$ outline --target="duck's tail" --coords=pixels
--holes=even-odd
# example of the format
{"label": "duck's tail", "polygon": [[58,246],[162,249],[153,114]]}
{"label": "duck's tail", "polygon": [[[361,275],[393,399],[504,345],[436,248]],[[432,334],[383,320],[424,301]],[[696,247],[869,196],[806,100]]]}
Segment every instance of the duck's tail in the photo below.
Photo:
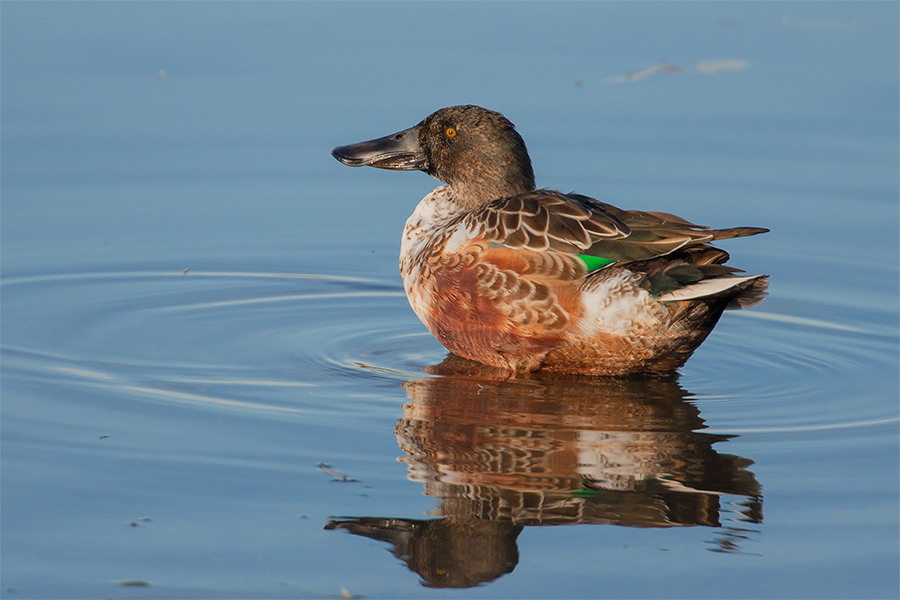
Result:
{"label": "duck's tail", "polygon": [[712,234],[714,240],[727,239],[750,236],[769,232],[770,230],[766,228],[754,227],[733,227],[735,228],[717,229],[713,229],[708,232]]}
{"label": "duck's tail", "polygon": [[[765,298],[768,285],[768,275],[743,276],[741,270],[724,264],[729,258],[728,253],[721,249],[704,244],[684,249],[677,254],[644,262],[641,270],[646,273],[650,293],[664,302],[707,299],[716,300],[716,304],[731,309],[748,308],[757,304]],[[768,231],[762,228],[740,227],[714,231],[717,240],[752,235]]]}
{"label": "duck's tail", "polygon": [[728,297],[725,309],[740,309],[749,308],[761,302],[767,296],[768,280],[768,275],[739,276],[731,275],[725,275],[700,281],[675,290],[659,296],[659,300],[665,302],[702,299],[717,297]]}

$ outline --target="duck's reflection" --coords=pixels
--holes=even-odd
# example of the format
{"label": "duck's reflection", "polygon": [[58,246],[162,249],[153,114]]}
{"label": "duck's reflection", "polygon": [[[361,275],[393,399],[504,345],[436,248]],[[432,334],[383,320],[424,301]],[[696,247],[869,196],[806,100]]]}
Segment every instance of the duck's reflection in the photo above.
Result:
{"label": "duck's reflection", "polygon": [[[453,357],[429,370],[445,377],[407,382],[404,387],[410,400],[395,429],[412,480],[423,483],[427,494],[439,500],[434,519],[350,518],[331,521],[325,528],[343,528],[355,534],[391,543],[394,554],[422,577],[426,585],[437,587],[468,587],[487,582],[513,570],[518,562],[517,537],[525,526],[575,524],[613,524],[635,527],[710,526],[718,529],[714,549],[734,552],[747,531],[739,523],[758,523],[762,520],[760,487],[753,474],[745,469],[753,461],[716,452],[712,445],[728,437],[698,432],[705,426],[696,407],[684,400],[687,394],[675,381],[636,381],[534,377],[506,380],[481,371],[471,363]],[[722,507],[722,495],[743,497]]]}

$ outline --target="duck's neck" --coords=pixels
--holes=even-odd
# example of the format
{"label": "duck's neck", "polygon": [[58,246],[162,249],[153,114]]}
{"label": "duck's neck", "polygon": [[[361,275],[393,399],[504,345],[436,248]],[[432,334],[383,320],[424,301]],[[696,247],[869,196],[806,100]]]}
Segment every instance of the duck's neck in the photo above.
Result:
{"label": "duck's neck", "polygon": [[513,196],[535,190],[534,179],[509,178],[511,179],[501,181],[493,180],[486,181],[480,180],[456,182],[449,183],[454,196],[464,209],[471,210],[489,203],[494,200]]}
{"label": "duck's neck", "polygon": [[451,161],[452,169],[441,173],[443,180],[448,183],[456,199],[464,209],[469,210],[479,207],[499,198],[505,198],[535,190],[535,181],[532,165],[523,141],[512,130],[507,134],[517,136],[506,143],[486,143],[467,155],[465,160]]}
{"label": "duck's neck", "polygon": [[535,185],[533,173],[529,164],[527,170],[516,169],[510,170],[508,166],[505,173],[496,172],[488,167],[482,170],[477,177],[470,177],[450,182],[449,185],[457,202],[466,210],[471,210],[489,203],[494,200],[513,196],[535,190]]}

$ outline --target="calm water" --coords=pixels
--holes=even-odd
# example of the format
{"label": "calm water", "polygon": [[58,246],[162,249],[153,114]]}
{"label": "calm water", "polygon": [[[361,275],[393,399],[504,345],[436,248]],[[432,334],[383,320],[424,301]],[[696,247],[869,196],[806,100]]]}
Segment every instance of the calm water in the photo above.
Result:
{"label": "calm water", "polygon": [[[898,5],[894,3],[327,4],[323,3],[2,3],[2,203],[0,273],[2,352],[2,596],[11,598],[106,597],[288,598],[895,597],[900,593],[898,383],[898,109]],[[329,157],[330,148],[407,128],[440,106],[474,102],[506,113],[528,142],[540,186],[579,191],[626,208],[668,211],[711,226],[769,226],[768,235],[724,242],[736,267],[771,275],[770,297],[753,311],[729,312],[673,383],[533,377],[506,381],[457,373],[406,303],[396,265],[400,230],[417,201],[436,184],[424,174],[347,169]]]}

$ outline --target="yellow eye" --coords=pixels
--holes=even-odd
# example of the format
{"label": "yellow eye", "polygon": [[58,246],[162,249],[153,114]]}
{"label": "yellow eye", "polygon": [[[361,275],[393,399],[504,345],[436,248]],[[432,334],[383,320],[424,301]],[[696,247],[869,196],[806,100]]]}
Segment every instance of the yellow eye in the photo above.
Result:
{"label": "yellow eye", "polygon": [[451,127],[446,129],[445,133],[447,137],[452,137],[456,136],[457,132],[454,128]]}

